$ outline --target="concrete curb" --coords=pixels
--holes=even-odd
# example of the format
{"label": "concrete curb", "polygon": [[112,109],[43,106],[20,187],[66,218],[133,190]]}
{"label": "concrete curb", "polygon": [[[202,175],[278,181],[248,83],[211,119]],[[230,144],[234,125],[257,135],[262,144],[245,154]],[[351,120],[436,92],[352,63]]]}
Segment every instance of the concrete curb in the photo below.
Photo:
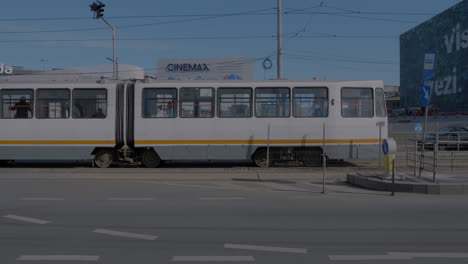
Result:
{"label": "concrete curb", "polygon": [[[434,183],[420,182],[404,181],[396,180],[394,186],[394,191],[397,192],[418,193],[425,194],[450,195],[468,195],[468,183],[444,183],[438,184]],[[357,186],[374,190],[391,192],[393,187],[391,180],[386,179],[382,179],[378,173],[360,174],[362,173],[349,173],[346,178],[348,183]]]}

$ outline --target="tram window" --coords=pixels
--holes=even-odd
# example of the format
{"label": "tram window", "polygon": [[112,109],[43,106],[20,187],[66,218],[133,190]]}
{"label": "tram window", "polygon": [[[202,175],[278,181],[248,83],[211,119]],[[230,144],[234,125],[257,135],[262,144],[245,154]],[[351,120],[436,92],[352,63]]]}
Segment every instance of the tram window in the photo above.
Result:
{"label": "tram window", "polygon": [[180,116],[184,118],[209,118],[214,116],[214,88],[180,88]]}
{"label": "tram window", "polygon": [[251,112],[252,104],[252,88],[218,88],[218,116],[225,118],[247,118],[252,116]]}
{"label": "tram window", "polygon": [[43,119],[62,119],[69,118],[70,104],[70,89],[38,89],[36,92],[36,118]]}
{"label": "tram window", "polygon": [[373,90],[372,88],[342,88],[342,94],[341,98],[342,104],[342,117],[373,117],[374,113]]}
{"label": "tram window", "polygon": [[328,89],[325,87],[296,87],[293,91],[293,115],[296,117],[328,117]]}
{"label": "tram window", "polygon": [[175,118],[177,115],[177,88],[143,88],[143,112],[142,114],[143,118]]}
{"label": "tram window", "polygon": [[382,88],[378,88],[375,90],[376,108],[376,116],[379,117],[386,117],[386,108],[385,103],[384,92]]}
{"label": "tram window", "polygon": [[290,92],[289,88],[285,87],[279,88],[256,88],[255,93],[256,117],[290,117]]}
{"label": "tram window", "polygon": [[107,89],[74,89],[72,94],[73,98],[73,102],[72,117],[76,119],[93,119],[106,118],[107,114]]}
{"label": "tram window", "polygon": [[29,119],[33,117],[33,103],[34,91],[31,89],[4,89],[0,91],[1,97],[1,118],[6,119]]}

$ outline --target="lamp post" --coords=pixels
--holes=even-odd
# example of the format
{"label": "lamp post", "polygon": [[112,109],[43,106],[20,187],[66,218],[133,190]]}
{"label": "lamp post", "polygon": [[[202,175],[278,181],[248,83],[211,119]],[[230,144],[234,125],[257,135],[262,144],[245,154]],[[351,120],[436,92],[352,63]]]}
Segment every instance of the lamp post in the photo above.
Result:
{"label": "lamp post", "polygon": [[95,12],[95,14],[94,18],[97,19],[102,19],[106,24],[108,26],[112,33],[113,43],[113,56],[112,60],[113,64],[113,79],[118,79],[118,67],[117,62],[118,64],[118,60],[116,57],[116,33],[115,28],[111,26],[109,22],[103,17],[103,15],[105,4],[104,4],[98,0],[97,0],[90,5],[91,11]]}

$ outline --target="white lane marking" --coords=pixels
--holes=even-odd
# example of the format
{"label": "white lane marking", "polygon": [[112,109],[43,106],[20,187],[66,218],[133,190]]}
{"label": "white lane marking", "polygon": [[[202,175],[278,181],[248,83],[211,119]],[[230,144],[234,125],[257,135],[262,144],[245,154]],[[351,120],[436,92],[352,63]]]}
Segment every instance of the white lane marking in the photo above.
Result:
{"label": "white lane marking", "polygon": [[312,192],[312,190],[305,189],[297,187],[289,186],[284,184],[280,184],[272,182],[258,182],[258,184],[262,185],[268,188],[270,188],[271,191],[287,191],[306,192]]}
{"label": "white lane marking", "polygon": [[386,254],[388,255],[331,255],[330,254],[329,259],[333,261],[356,261],[375,260],[409,260],[413,259],[413,258],[409,256],[395,255],[390,255]]}
{"label": "white lane marking", "polygon": [[252,256],[174,256],[172,260],[174,262],[202,262],[215,261],[219,262],[226,261],[234,261],[238,262],[243,261],[255,261],[254,257]]}
{"label": "white lane marking", "polygon": [[330,260],[341,261],[353,261],[374,260],[411,260],[415,258],[468,258],[468,253],[450,252],[388,252],[387,254],[379,255],[330,255],[329,258]]}
{"label": "white lane marking", "polygon": [[242,197],[202,197],[204,198],[200,198],[200,200],[243,200],[246,198]]}
{"label": "white lane marking", "polygon": [[25,200],[30,201],[28,200],[35,201],[55,201],[64,200],[64,198],[59,198],[43,197],[22,197],[24,198],[20,198],[20,200]]}
{"label": "white lane marking", "polygon": [[16,260],[21,261],[98,261],[99,257],[100,256],[80,255],[21,255],[23,256],[19,256]]}
{"label": "white lane marking", "polygon": [[46,224],[51,222],[49,221],[48,221],[32,218],[15,215],[12,215],[11,214],[3,216],[6,218],[22,221],[27,222],[38,224]]}
{"label": "white lane marking", "polygon": [[111,197],[113,198],[108,198],[108,200],[113,201],[147,201],[156,200],[153,198],[132,198],[128,197],[130,198],[118,197]]}
{"label": "white lane marking", "polygon": [[426,252],[428,253],[422,252],[390,252],[387,254],[391,255],[400,256],[409,256],[413,258],[468,258],[468,253],[450,252]]}
{"label": "white lane marking", "polygon": [[224,248],[237,249],[251,250],[264,251],[278,252],[293,253],[300,253],[305,254],[307,253],[307,249],[303,248],[289,248],[279,247],[263,246],[251,245],[231,244],[224,244]]}
{"label": "white lane marking", "polygon": [[92,232],[114,236],[117,236],[122,237],[139,239],[150,240],[154,240],[158,238],[157,236],[148,235],[140,234],[125,232],[116,231],[104,229],[97,229]]}
{"label": "white lane marking", "polygon": [[224,182],[220,183],[214,183],[218,186],[223,189],[230,190],[234,190],[247,191],[251,192],[252,191],[258,191],[258,189],[248,187],[237,184],[227,182]]}

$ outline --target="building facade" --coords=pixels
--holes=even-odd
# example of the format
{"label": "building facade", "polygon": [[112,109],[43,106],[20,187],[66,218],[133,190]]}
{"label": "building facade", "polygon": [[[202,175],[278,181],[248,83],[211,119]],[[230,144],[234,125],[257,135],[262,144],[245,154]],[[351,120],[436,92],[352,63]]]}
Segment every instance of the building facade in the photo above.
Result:
{"label": "building facade", "polygon": [[430,104],[440,109],[441,112],[468,112],[468,0],[465,0],[452,7],[400,36],[400,72],[401,102],[402,106],[415,107],[421,106],[420,97],[420,90],[423,83],[422,77],[423,73],[424,52],[436,52],[435,73],[435,80],[432,86],[432,94]]}

